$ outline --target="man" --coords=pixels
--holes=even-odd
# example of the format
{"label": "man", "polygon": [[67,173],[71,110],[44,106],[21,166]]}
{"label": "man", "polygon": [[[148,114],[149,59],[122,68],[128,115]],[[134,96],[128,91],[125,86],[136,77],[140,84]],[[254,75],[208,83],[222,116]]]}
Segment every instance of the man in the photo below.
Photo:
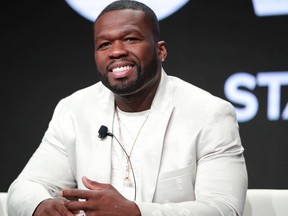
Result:
{"label": "man", "polygon": [[163,71],[162,64],[167,55],[165,42],[159,40],[160,35],[157,18],[153,11],[145,5],[135,1],[124,0],[114,2],[106,7],[96,20],[94,26],[95,60],[101,82],[70,95],[58,104],[41,144],[17,179],[11,184],[8,194],[8,207],[10,215],[25,215],[44,216],[73,215],[83,212],[88,216],[124,215],[131,216],[160,215],[234,216],[242,214],[247,188],[247,173],[234,110],[231,104],[175,77],[169,76]]}

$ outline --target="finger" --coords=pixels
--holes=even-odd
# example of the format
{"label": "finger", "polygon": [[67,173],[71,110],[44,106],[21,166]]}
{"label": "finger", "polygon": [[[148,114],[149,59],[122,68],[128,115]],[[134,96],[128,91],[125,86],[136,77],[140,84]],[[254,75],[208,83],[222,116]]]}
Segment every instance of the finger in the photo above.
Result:
{"label": "finger", "polygon": [[41,202],[36,209],[33,215],[37,216],[50,215],[59,216],[63,215],[68,216],[74,216],[74,214],[68,209],[67,208],[64,203],[64,200],[62,199],[56,198],[58,199],[48,199]]}
{"label": "finger", "polygon": [[94,182],[86,177],[87,176],[83,176],[82,179],[82,181],[84,185],[87,189],[94,190],[96,189],[94,185],[95,184],[96,186],[96,182]]}
{"label": "finger", "polygon": [[66,201],[64,204],[67,209],[73,212],[81,212],[79,211],[84,210],[88,209],[88,207],[86,201]]}
{"label": "finger", "polygon": [[93,181],[89,179],[85,176],[83,176],[82,179],[82,181],[84,185],[87,189],[94,190],[101,190],[106,188],[106,185],[104,184],[99,183],[95,181]]}
{"label": "finger", "polygon": [[[65,205],[65,209],[61,208],[59,208],[61,209],[57,208],[57,211],[59,214],[60,215],[70,216],[74,216],[74,212],[73,214]],[[53,213],[53,215],[57,215],[55,214]]]}
{"label": "finger", "polygon": [[64,197],[70,200],[84,199],[88,199],[90,195],[90,191],[86,190],[76,189],[63,189],[61,193],[62,197]]}

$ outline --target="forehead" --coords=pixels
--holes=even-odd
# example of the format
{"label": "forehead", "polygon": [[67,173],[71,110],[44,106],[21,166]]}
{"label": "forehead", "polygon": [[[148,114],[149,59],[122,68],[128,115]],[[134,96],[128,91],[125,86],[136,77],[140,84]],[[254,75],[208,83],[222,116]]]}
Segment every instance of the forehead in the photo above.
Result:
{"label": "forehead", "polygon": [[144,12],[138,10],[134,10],[127,9],[123,10],[117,10],[108,12],[104,14],[96,20],[94,27],[94,30],[95,36],[101,36],[102,34],[111,33],[119,31],[135,30],[140,31],[151,31],[148,25],[147,26],[147,21],[145,18]]}

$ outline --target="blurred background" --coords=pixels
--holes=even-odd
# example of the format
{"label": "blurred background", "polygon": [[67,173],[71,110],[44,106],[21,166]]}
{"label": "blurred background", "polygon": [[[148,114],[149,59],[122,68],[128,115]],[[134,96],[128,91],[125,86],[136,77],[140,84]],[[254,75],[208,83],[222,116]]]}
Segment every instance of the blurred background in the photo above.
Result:
{"label": "blurred background", "polygon": [[[250,189],[288,189],[288,0],[269,0],[225,0],[213,1],[209,0],[172,1],[156,0],[154,1],[141,1],[150,5],[159,15],[162,39],[167,42],[168,57],[164,63],[164,68],[168,74],[177,76],[222,98],[231,102],[236,108],[248,171]],[[0,186],[0,191],[7,191],[10,184],[16,178],[40,143],[58,101],[77,90],[93,84],[98,81],[93,55],[93,20],[101,9],[112,1],[80,0],[65,1],[10,1],[1,6],[1,42],[1,101]]]}

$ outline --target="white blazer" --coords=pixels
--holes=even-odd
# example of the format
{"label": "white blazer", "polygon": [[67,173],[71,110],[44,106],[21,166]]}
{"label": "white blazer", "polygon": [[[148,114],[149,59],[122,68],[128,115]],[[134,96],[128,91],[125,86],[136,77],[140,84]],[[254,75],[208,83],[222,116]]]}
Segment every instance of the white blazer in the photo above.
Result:
{"label": "white blazer", "polygon": [[[142,163],[140,173],[141,189],[141,197],[135,200],[143,216],[154,215],[197,215],[202,216],[241,215],[243,210],[247,187],[247,174],[239,132],[234,110],[231,104],[175,77],[167,76],[163,70],[161,81],[153,102],[149,118],[145,125],[145,142],[142,147],[141,158]],[[101,140],[98,136],[98,130],[102,124],[111,129],[114,112],[114,96],[101,82],[76,92],[60,101],[56,108],[48,128],[39,147],[19,176],[9,188],[8,199],[8,210],[11,215],[31,215],[37,205],[44,199],[54,197],[60,189],[73,187],[84,188],[80,177],[85,176],[101,183],[111,183],[111,137]]]}

